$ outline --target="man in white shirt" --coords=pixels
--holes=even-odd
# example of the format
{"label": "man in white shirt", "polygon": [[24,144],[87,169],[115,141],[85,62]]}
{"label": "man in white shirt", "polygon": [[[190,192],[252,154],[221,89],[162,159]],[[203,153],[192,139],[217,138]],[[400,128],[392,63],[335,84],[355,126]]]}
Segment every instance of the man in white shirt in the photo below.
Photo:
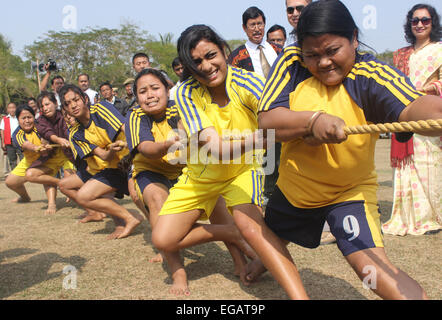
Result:
{"label": "man in white shirt", "polygon": [[241,46],[232,52],[229,57],[229,62],[232,66],[255,72],[266,78],[270,69],[276,59],[282,48],[275,44],[271,44],[264,39],[265,33],[265,27],[266,19],[264,14],[258,7],[250,7],[244,12],[242,17],[243,21],[243,31],[247,34],[248,40],[245,45]]}
{"label": "man in white shirt", "polygon": [[81,89],[87,94],[91,103],[91,105],[98,103],[98,93],[90,88],[90,82],[89,75],[87,74],[80,74],[78,77],[78,84]]}
{"label": "man in white shirt", "polygon": [[11,171],[16,167],[17,163],[17,157],[22,160],[23,156],[19,146],[15,146],[12,142],[12,136],[14,132],[15,132],[19,125],[18,120],[15,115],[16,109],[15,103],[11,102],[7,105],[7,111],[8,115],[2,118],[0,125],[1,144],[3,152],[7,153],[8,158]]}
{"label": "man in white shirt", "polygon": [[178,81],[170,90],[170,100],[174,100],[176,91],[182,82],[182,77],[184,69],[184,68],[179,58],[177,56],[172,62],[172,68],[174,72],[177,76],[179,80]]}
{"label": "man in white shirt", "polygon": [[306,6],[312,2],[312,0],[286,0],[286,5],[287,19],[290,24],[293,28],[293,30],[289,33],[285,46],[286,47],[293,44],[297,41],[296,34],[297,25],[302,11]]}

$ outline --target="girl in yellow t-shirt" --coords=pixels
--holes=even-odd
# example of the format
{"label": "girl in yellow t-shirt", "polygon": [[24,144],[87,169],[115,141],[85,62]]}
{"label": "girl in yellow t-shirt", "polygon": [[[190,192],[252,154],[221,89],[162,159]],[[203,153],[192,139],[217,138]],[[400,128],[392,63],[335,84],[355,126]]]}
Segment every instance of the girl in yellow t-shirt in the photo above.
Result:
{"label": "girl in yellow t-shirt", "polygon": [[16,114],[19,122],[19,126],[12,136],[13,143],[20,147],[23,151],[24,158],[20,162],[7,178],[5,182],[7,187],[16,192],[20,197],[13,201],[18,203],[30,202],[30,198],[24,185],[28,181],[27,177],[29,172],[33,168],[42,172],[38,183],[44,184],[44,188],[48,199],[48,208],[45,214],[52,214],[56,212],[56,193],[59,179],[54,177],[65,161],[59,157],[53,156],[55,151],[49,144],[49,143],[40,137],[35,126],[35,119],[33,109],[26,105],[18,107]]}
{"label": "girl in yellow t-shirt", "polygon": [[116,225],[115,231],[111,234],[110,239],[121,239],[130,235],[137,226],[141,223],[141,219],[132,215],[127,209],[105,196],[113,193],[117,197],[121,198],[129,194],[127,181],[128,177],[119,167],[120,161],[130,152],[127,148],[124,130],[124,119],[112,104],[103,101],[91,107],[86,94],[75,85],[65,85],[59,93],[63,108],[79,122],[70,131],[70,142],[75,156],[86,161],[87,165],[87,172],[91,175],[79,189],[74,200],[82,207],[99,212],[103,212],[112,216]]}
{"label": "girl in yellow t-shirt", "polygon": [[[284,242],[292,242],[308,248],[315,248],[319,245],[323,224],[327,221],[341,251],[347,261],[367,286],[384,299],[417,299],[428,298],[418,283],[391,263],[385,253],[380,225],[380,214],[376,195],[377,179],[374,161],[375,144],[379,134],[371,134],[346,136],[343,127],[378,123],[410,121],[442,117],[442,100],[437,97],[425,96],[416,90],[408,78],[397,70],[376,59],[372,55],[359,53],[358,29],[348,9],[339,1],[320,0],[312,3],[303,10],[298,23],[298,43],[285,49],[276,61],[270,74],[260,102],[260,128],[276,130],[276,139],[283,142],[279,175],[276,189],[266,208],[265,222]],[[291,298],[307,298],[299,293],[305,290],[293,274],[297,269],[286,251],[280,251],[282,265],[289,271],[279,281]],[[402,140],[409,138],[410,134],[400,134]]]}
{"label": "girl in yellow t-shirt", "polygon": [[[134,90],[139,106],[133,108],[129,111],[126,119],[127,137],[128,146],[133,156],[133,180],[139,197],[148,209],[148,218],[154,231],[156,227],[159,213],[169,194],[169,190],[177,182],[177,178],[181,175],[187,159],[180,157],[180,152],[173,147],[179,139],[178,131],[182,124],[174,101],[169,100],[168,86],[167,81],[161,72],[150,68],[144,70],[137,75],[134,84]],[[176,295],[186,295],[190,294],[187,284],[187,276],[178,252],[163,252],[172,275],[173,283],[170,292]],[[212,223],[234,225],[233,220],[227,211],[223,200],[219,199],[213,213],[209,216]],[[227,242],[226,245],[234,260],[236,272],[245,265],[245,259],[237,247]]]}
{"label": "girl in yellow t-shirt", "polygon": [[[249,251],[250,257],[257,257],[245,245],[244,237],[257,253],[262,255],[267,249],[265,237],[277,238],[265,225],[260,205],[262,200],[263,176],[260,165],[256,160],[258,153],[262,152],[263,145],[256,131],[258,127],[257,116],[258,103],[264,84],[264,79],[254,73],[232,67],[227,64],[226,50],[229,46],[210,27],[203,25],[194,25],[185,30],[178,41],[179,56],[185,69],[185,80],[179,87],[175,95],[175,100],[189,144],[187,166],[170,192],[169,196],[162,208],[152,235],[153,244],[160,250],[167,252],[173,252],[189,246],[211,241],[220,241],[231,242]],[[228,225],[204,224],[197,224],[198,220],[210,216],[220,196],[225,199],[226,205],[232,213],[237,228]],[[243,269],[240,276],[243,282],[248,282]],[[260,145],[260,150],[254,150],[253,144]],[[229,135],[236,130],[236,134]]]}

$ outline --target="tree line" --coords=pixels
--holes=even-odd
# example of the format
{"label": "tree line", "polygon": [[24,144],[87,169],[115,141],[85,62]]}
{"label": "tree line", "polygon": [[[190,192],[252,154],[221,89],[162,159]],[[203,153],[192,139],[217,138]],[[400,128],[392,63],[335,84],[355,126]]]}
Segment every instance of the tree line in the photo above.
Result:
{"label": "tree line", "polygon": [[[31,67],[31,62],[45,63],[49,59],[54,59],[61,70],[57,73],[64,77],[66,83],[76,83],[77,76],[81,73],[87,73],[90,77],[91,86],[96,90],[101,83],[108,81],[116,87],[121,88],[125,80],[133,75],[131,58],[137,52],[144,52],[148,54],[153,67],[165,70],[174,82],[178,80],[171,67],[171,62],[177,55],[176,45],[174,41],[174,35],[170,33],[160,34],[158,38],[151,35],[134,24],[125,23],[114,29],[102,28],[88,28],[75,32],[59,31],[61,32],[50,31],[29,45],[24,48],[24,59],[12,53],[11,43],[0,34],[0,96],[0,110],[3,114],[8,101],[13,101],[19,104],[25,102],[28,97],[35,97],[39,94],[37,74]],[[392,64],[392,52],[388,51],[378,55],[380,59]],[[245,40],[229,40],[229,45],[232,50],[245,42]]]}

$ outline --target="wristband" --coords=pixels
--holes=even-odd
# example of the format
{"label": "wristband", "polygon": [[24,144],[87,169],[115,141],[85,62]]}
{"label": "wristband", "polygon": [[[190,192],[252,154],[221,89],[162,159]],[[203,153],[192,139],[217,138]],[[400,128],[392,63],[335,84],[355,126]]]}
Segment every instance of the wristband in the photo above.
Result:
{"label": "wristband", "polygon": [[315,112],[312,116],[307,124],[307,130],[308,134],[306,135],[313,135],[313,126],[316,121],[319,117],[320,116],[326,112],[324,110],[320,110],[320,111]]}

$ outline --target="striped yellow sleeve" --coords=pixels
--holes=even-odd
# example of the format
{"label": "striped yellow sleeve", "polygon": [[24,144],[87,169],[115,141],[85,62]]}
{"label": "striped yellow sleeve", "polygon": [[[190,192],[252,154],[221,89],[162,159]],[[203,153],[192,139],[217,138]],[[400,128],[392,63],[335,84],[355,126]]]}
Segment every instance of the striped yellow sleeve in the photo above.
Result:
{"label": "striped yellow sleeve", "polygon": [[278,57],[273,66],[270,74],[265,85],[258,109],[259,112],[269,110],[279,106],[290,108],[289,101],[289,96],[299,82],[303,81],[307,75],[304,69],[305,69],[302,63],[300,47],[290,46],[285,49],[282,55]]}

